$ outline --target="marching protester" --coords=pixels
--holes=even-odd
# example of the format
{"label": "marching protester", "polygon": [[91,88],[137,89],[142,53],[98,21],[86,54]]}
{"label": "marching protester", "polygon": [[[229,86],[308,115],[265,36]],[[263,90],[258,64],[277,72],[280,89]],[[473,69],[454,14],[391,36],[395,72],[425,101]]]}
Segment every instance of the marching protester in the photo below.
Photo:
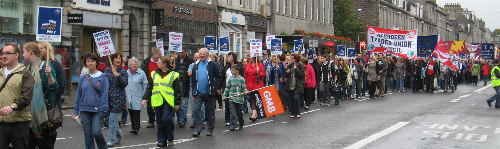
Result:
{"label": "marching protester", "polygon": [[180,74],[172,70],[174,61],[173,57],[161,56],[157,62],[158,67],[151,75],[152,81],[148,83],[147,88],[143,97],[142,106],[147,106],[148,102],[153,108],[155,112],[156,120],[158,128],[157,133],[157,147],[170,147],[174,145],[174,121],[175,111],[179,110],[179,106],[182,98],[181,87]]}
{"label": "marching protester", "polygon": [[291,97],[289,105],[290,109],[290,117],[293,118],[301,118],[300,111],[300,102],[303,98],[305,82],[305,78],[304,67],[300,64],[301,56],[298,54],[293,54],[290,58],[290,62],[286,68],[285,73],[285,74],[288,78],[289,82],[287,85],[287,89]]}
{"label": "marching protester", "polygon": [[147,87],[148,81],[147,77],[145,72],[139,68],[140,64],[138,58],[133,57],[128,60],[128,65],[130,69],[127,72],[128,79],[127,84],[128,84],[125,89],[126,93],[127,105],[130,117],[132,129],[130,133],[134,134],[138,134],[140,127],[141,120],[140,119],[140,114],[142,109],[141,106],[141,101]]}
{"label": "marching protester", "polygon": [[[47,55],[51,66],[54,66],[50,68],[54,70],[56,74],[55,76],[58,86],[58,87],[55,92],[55,97],[57,102],[61,102],[61,96],[64,94],[66,86],[66,78],[64,72],[64,71],[60,62],[55,59],[54,50],[53,46],[48,42],[40,42],[39,41],[38,46],[41,52],[41,59],[46,61],[47,57]],[[56,104],[60,107],[60,103]]]}
{"label": "marching protester", "polygon": [[[191,79],[193,66],[199,62],[199,54],[198,52],[194,54],[193,58],[194,62],[190,64],[189,65],[187,72],[190,81],[189,96],[189,100],[193,101],[191,103],[191,114],[191,119],[193,124],[189,127],[191,128],[195,128],[196,117],[195,112],[194,103],[195,105],[194,98],[192,92],[192,84]],[[201,108],[201,118],[203,122],[206,122],[205,115],[205,108]],[[202,107],[204,107],[203,105],[202,103]]]}
{"label": "marching protester", "polygon": [[318,59],[320,65],[319,70],[319,78],[318,78],[320,82],[319,85],[318,99],[321,103],[320,105],[330,106],[331,95],[330,92],[330,85],[332,77],[331,65],[328,59],[328,56],[324,55],[325,56],[319,56]]}
{"label": "marching protester", "polygon": [[367,79],[368,81],[369,94],[369,98],[372,99],[375,97],[375,92],[378,86],[379,85],[377,85],[380,80],[380,74],[379,76],[380,70],[380,65],[378,65],[377,61],[378,61],[374,53],[370,57],[370,58],[367,65],[366,64],[368,77]]}
{"label": "marching protester", "polygon": [[81,117],[81,123],[83,127],[85,141],[85,145],[87,149],[95,148],[95,143],[99,149],[107,149],[107,145],[102,132],[102,123],[104,118],[108,112],[108,94],[109,88],[108,79],[105,74],[97,70],[97,65],[99,62],[99,58],[95,53],[90,53],[85,56],[85,59],[84,65],[89,69],[88,74],[80,77],[78,84],[74,105],[74,111],[72,117],[73,121]]}
{"label": "marching protester", "polygon": [[216,103],[215,99],[216,95],[221,94],[221,80],[220,71],[218,65],[214,62],[208,60],[208,49],[202,47],[199,51],[199,62],[195,64],[192,69],[191,81],[192,89],[192,93],[194,97],[194,106],[195,112],[193,113],[196,117],[195,124],[196,129],[192,136],[194,137],[198,137],[203,129],[202,114],[201,110],[202,108],[202,104],[204,104],[205,114],[204,113],[208,126],[207,132],[208,130],[207,136],[211,136],[213,135],[215,119],[215,113]]}
{"label": "marching protester", "polygon": [[449,74],[449,70],[450,72],[448,65],[447,67],[444,63],[440,63],[439,68],[438,81],[439,86],[444,92],[448,92],[447,91],[449,84],[448,80]]}
{"label": "marching protester", "polygon": [[[153,55],[146,58],[145,58],[141,65],[140,69],[144,71],[145,72],[148,79],[148,82],[152,82],[151,73],[154,71],[158,68],[157,63],[158,60],[161,56],[161,50],[155,47],[152,48],[151,49],[151,54]],[[147,104],[149,104],[147,107],[148,123],[147,128],[154,128],[155,126],[155,115],[154,111],[151,107],[150,103]]]}
{"label": "marching protester", "polygon": [[106,68],[105,73],[108,79],[109,85],[109,94],[108,92],[109,100],[109,130],[107,143],[108,147],[112,147],[118,144],[120,144],[122,135],[121,130],[119,127],[119,120],[122,115],[121,114],[124,110],[125,103],[126,99],[125,89],[128,84],[128,77],[127,72],[122,66],[122,54],[118,52],[110,56],[112,61],[111,67]]}
{"label": "marching protester", "polygon": [[[238,74],[244,72],[243,66],[242,64],[238,62],[236,53],[232,52],[229,52],[226,56],[225,60],[226,62],[222,72],[222,88],[225,89],[226,89],[227,85],[230,85],[226,83],[229,79],[229,78],[233,76],[232,69],[233,65],[236,65],[238,69]],[[229,100],[224,100],[225,106],[225,118],[226,126],[230,126],[231,107],[231,104]],[[246,102],[244,99],[240,104],[242,105],[246,103]],[[240,109],[241,111],[241,106]]]}
{"label": "marching protester", "polygon": [[491,67],[489,62],[485,62],[483,66],[482,67],[482,77],[484,84],[483,82],[483,86],[487,86],[486,85],[490,78],[490,73]]}
{"label": "marching protester", "polygon": [[187,52],[187,50],[183,50],[183,51],[179,53],[178,57],[175,62],[175,66],[176,66],[174,71],[178,72],[180,76],[181,86],[182,98],[179,100],[181,100],[180,109],[176,112],[177,118],[178,127],[180,128],[184,128],[187,122],[187,111],[189,102],[189,98],[190,80],[188,75],[188,71],[189,65],[194,62],[193,61],[192,59],[188,57]]}
{"label": "marching protester", "polygon": [[[257,58],[253,57],[249,60],[250,62],[246,64],[244,71],[245,81],[248,90],[250,91],[264,87],[266,76],[265,69],[263,63],[258,60]],[[255,96],[247,96],[252,110],[252,115],[249,119],[253,122],[257,120],[256,101],[256,100]]]}
{"label": "marching protester", "polygon": [[[56,73],[52,65],[46,61],[42,61],[40,58],[41,54],[47,55],[46,50],[43,54],[38,45],[32,42],[29,42],[23,45],[23,56],[24,60],[27,64],[28,71],[30,72],[35,81],[31,103],[31,109],[30,113],[32,118],[31,123],[29,146],[31,148],[54,148],[57,135],[56,129],[62,125],[62,121],[55,121],[53,115],[49,116],[47,111],[52,110],[59,110],[60,106],[56,98],[56,91],[59,90],[56,78]],[[47,56],[43,57],[47,59]]]}
{"label": "marching protester", "polygon": [[434,81],[435,75],[437,68],[438,68],[436,63],[431,56],[427,60],[427,65],[425,69],[425,80],[426,86],[425,84],[426,92],[427,93],[434,93]]}
{"label": "marching protester", "polygon": [[9,148],[9,143],[15,148],[28,148],[29,129],[30,122],[32,118],[30,115],[31,105],[35,81],[28,68],[24,65],[19,63],[20,50],[17,45],[11,44],[6,44],[3,48],[0,54],[2,57],[5,66],[0,71],[0,80],[2,82],[0,89],[0,112],[1,119],[0,120],[0,137],[5,139],[0,140],[0,148]]}
{"label": "marching protester", "polygon": [[471,74],[471,78],[473,86],[477,86],[477,83],[478,85],[480,75],[481,67],[479,63],[480,63],[479,61],[475,61],[473,65],[472,64]]}
{"label": "marching protester", "polygon": [[225,100],[229,100],[230,108],[231,112],[230,117],[230,131],[234,131],[238,123],[238,126],[239,130],[243,129],[244,123],[244,119],[243,119],[241,107],[244,102],[244,96],[243,94],[247,92],[246,83],[245,84],[245,79],[239,74],[242,69],[241,68],[238,64],[233,64],[230,69],[232,75],[228,77],[223,95],[223,99]]}
{"label": "marching protester", "polygon": [[311,104],[314,100],[315,96],[316,84],[316,77],[313,66],[309,63],[308,64],[308,60],[306,57],[302,57],[301,62],[302,65],[305,69],[305,83],[304,94],[305,104],[304,109],[307,110],[309,109]]}
{"label": "marching protester", "polygon": [[396,65],[395,63],[394,73],[394,77],[396,80],[396,87],[395,87],[397,92],[401,92],[405,91],[404,79],[406,78],[406,74],[407,70],[406,66],[402,59],[398,59]]}
{"label": "marching protester", "polygon": [[494,100],[495,102],[495,108],[500,108],[500,69],[499,64],[500,66],[500,60],[498,59],[497,58],[494,62],[493,67],[491,71],[491,85],[494,89],[495,91],[495,95],[494,95],[490,98],[487,101],[488,106],[491,107],[491,104]]}
{"label": "marching protester", "polygon": [[[221,65],[219,63],[217,55],[213,54],[210,54],[209,57],[209,61],[211,61],[215,62],[216,65],[217,63],[218,70],[220,70],[221,72],[218,72],[222,75],[222,69],[223,69]],[[216,99],[219,105],[219,109],[221,110],[223,109],[222,98],[222,97],[219,93],[217,96],[216,94]]]}
{"label": "marching protester", "polygon": [[377,65],[381,66],[380,67],[380,69],[377,69],[378,73],[380,77],[377,88],[378,92],[377,96],[384,97],[384,95],[386,92],[386,83],[388,71],[388,62],[383,54],[379,54],[378,56],[378,60]]}

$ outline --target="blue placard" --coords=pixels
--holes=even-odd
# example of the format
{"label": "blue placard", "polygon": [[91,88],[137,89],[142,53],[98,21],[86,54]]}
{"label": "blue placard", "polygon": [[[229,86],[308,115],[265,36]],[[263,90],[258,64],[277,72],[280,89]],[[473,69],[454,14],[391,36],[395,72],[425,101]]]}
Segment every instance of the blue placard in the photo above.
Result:
{"label": "blue placard", "polygon": [[229,49],[230,45],[229,41],[229,37],[220,37],[219,40],[219,51],[221,54],[225,54],[229,53]]}
{"label": "blue placard", "polygon": [[38,9],[37,30],[36,37],[36,41],[60,42],[61,42],[61,29],[62,25],[61,21],[63,8],[59,7],[53,7],[39,6]]}
{"label": "blue placard", "polygon": [[355,59],[356,56],[356,52],[355,48],[348,48],[347,51],[347,57],[350,59]]}
{"label": "blue placard", "polygon": [[278,55],[282,54],[282,39],[280,38],[272,38],[271,41],[271,55]]}
{"label": "blue placard", "polygon": [[495,45],[491,43],[483,43],[481,47],[482,51],[481,56],[482,59],[492,60],[494,59],[494,55]]}
{"label": "blue placard", "polygon": [[303,49],[303,39],[299,39],[301,40],[294,40],[294,50],[293,48],[292,53],[301,53],[305,52]]}
{"label": "blue placard", "polygon": [[218,52],[216,46],[216,37],[214,36],[205,36],[204,39],[204,44],[207,49],[208,49],[210,54],[216,53]]}
{"label": "blue placard", "polygon": [[417,56],[420,57],[427,57],[431,55],[435,48],[437,44],[439,36],[437,35],[433,35],[431,36],[418,36],[417,43]]}
{"label": "blue placard", "polygon": [[337,48],[337,57],[340,58],[345,58],[346,56],[346,51],[347,53],[346,48],[346,46],[342,45],[338,45]]}

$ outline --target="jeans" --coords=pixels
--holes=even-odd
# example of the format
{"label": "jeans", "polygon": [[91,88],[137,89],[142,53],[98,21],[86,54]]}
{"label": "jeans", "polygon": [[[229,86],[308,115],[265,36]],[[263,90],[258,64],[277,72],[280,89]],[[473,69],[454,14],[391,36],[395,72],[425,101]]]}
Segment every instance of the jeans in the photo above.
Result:
{"label": "jeans", "polygon": [[[195,107],[194,109],[195,105],[195,99],[194,97],[191,103],[192,104],[191,108],[192,106],[191,111],[192,109],[191,114],[191,116],[193,124],[194,126],[195,124],[195,122],[197,119],[194,113],[195,113]],[[202,122],[205,122],[206,121],[205,116],[205,110],[204,105],[202,102],[201,114],[201,118]]]}
{"label": "jeans", "polygon": [[322,102],[328,104],[330,103],[331,96],[330,91],[330,82],[320,82],[319,91],[318,97],[320,102]]}
{"label": "jeans", "polygon": [[140,125],[141,121],[140,120],[140,116],[141,110],[133,110],[129,109],[129,113],[130,117],[132,130],[138,130],[140,129]]}
{"label": "jeans", "polygon": [[[222,101],[224,102],[225,107],[224,111],[225,109],[225,123],[230,123],[231,107],[230,102],[231,101],[227,100]],[[241,104],[239,110],[241,111],[239,112],[243,112],[241,110]]]}
{"label": "jeans", "polygon": [[430,75],[432,76],[429,76],[425,77],[426,81],[426,92],[433,92],[434,90],[434,76]]}
{"label": "jeans", "polygon": [[28,129],[28,124],[29,126],[30,122],[18,122],[16,123],[0,123],[0,148],[4,149],[8,149],[9,148],[9,144],[13,144],[14,148],[19,148],[23,149],[28,148],[28,141],[29,131],[32,129]]}
{"label": "jeans", "polygon": [[80,112],[81,123],[82,123],[85,139],[85,143],[86,149],[95,149],[94,140],[97,145],[99,149],[107,149],[106,141],[105,140],[101,130],[102,130],[102,125],[103,117],[99,116],[99,114],[95,112]]}
{"label": "jeans", "polygon": [[110,113],[109,118],[109,125],[108,142],[114,144],[119,144],[121,140],[122,134],[121,130],[118,125],[119,118],[121,117],[121,113]]}
{"label": "jeans", "polygon": [[495,90],[495,95],[494,95],[487,100],[487,102],[491,102],[495,101],[495,108],[500,107],[500,98],[499,100],[500,96],[500,86],[497,86],[492,88],[496,89]]}
{"label": "jeans", "polygon": [[201,118],[203,114],[202,111],[202,106],[204,103],[205,107],[205,118],[207,122],[208,128],[208,132],[213,132],[214,128],[215,116],[215,111],[216,103],[215,96],[210,95],[206,94],[200,94],[195,98],[194,103],[194,108],[195,112],[193,114],[195,115],[195,119],[194,123],[196,128],[196,132],[201,132],[203,129],[203,125],[202,118]]}
{"label": "jeans", "polygon": [[302,98],[303,100],[303,94],[297,93],[292,93],[294,91],[291,91],[291,94],[293,97],[290,101],[290,112],[292,116],[295,116],[300,115],[300,102]]}
{"label": "jeans", "polygon": [[186,124],[187,120],[187,112],[189,100],[189,97],[183,97],[182,96],[181,101],[180,107],[178,111],[176,111],[177,118],[177,122],[179,126],[182,126]]}
{"label": "jeans", "polygon": [[157,133],[157,139],[158,143],[165,143],[168,141],[173,141],[174,139],[174,119],[175,113],[173,109],[169,104],[165,103],[159,107],[155,107],[155,112],[157,123],[158,128]]}
{"label": "jeans", "polygon": [[229,101],[230,109],[230,128],[236,128],[237,126],[237,121],[239,124],[239,126],[243,126],[244,125],[244,121],[241,108],[242,104]]}
{"label": "jeans", "polygon": [[400,79],[396,80],[397,83],[396,84],[396,91],[401,92],[404,90],[404,80]]}
{"label": "jeans", "polygon": [[123,109],[122,114],[121,112],[121,117],[120,122],[122,122],[122,124],[126,124],[127,122],[128,113],[127,109]]}
{"label": "jeans", "polygon": [[394,90],[395,86],[394,88],[394,77],[390,76],[388,76],[386,82],[386,89],[389,90]]}

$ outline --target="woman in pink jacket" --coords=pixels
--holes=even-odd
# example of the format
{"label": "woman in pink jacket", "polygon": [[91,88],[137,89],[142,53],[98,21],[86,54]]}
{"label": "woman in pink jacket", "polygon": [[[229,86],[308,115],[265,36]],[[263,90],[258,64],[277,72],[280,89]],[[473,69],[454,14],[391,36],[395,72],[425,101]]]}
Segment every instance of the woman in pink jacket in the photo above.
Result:
{"label": "woman in pink jacket", "polygon": [[306,57],[302,57],[301,61],[302,65],[306,68],[305,71],[305,83],[306,81],[304,93],[305,97],[305,104],[304,109],[307,110],[308,110],[310,105],[314,100],[315,96],[316,84],[316,80],[315,73],[314,69],[312,65],[308,63],[308,59]]}
{"label": "woman in pink jacket", "polygon": [[[247,60],[249,61],[246,65],[244,71],[245,80],[246,84],[247,90],[250,91],[264,87],[264,83],[266,75],[265,71],[264,66],[260,61],[256,62],[256,58],[252,58]],[[257,116],[256,105],[256,101],[255,96],[248,96],[247,100],[249,101],[251,109],[252,109],[252,115],[249,119],[253,122],[256,120]]]}

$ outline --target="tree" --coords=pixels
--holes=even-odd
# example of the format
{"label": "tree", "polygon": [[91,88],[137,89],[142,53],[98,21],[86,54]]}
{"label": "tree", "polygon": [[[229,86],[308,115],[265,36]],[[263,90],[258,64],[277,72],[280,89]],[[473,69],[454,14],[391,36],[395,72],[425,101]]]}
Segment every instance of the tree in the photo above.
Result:
{"label": "tree", "polygon": [[495,37],[500,35],[500,29],[495,29],[493,32],[493,36]]}
{"label": "tree", "polygon": [[365,32],[366,28],[363,22],[359,20],[357,13],[355,13],[352,4],[353,6],[353,1],[351,0],[333,0],[334,24],[333,22],[335,29],[335,33],[337,36],[341,36],[346,37],[353,39],[357,39],[358,35],[363,36],[359,33]]}

